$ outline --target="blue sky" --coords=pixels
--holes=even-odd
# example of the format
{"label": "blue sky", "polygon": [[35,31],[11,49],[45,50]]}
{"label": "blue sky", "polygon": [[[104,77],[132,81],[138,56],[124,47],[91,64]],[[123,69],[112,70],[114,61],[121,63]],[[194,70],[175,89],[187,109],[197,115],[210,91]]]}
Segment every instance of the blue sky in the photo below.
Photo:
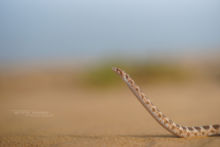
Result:
{"label": "blue sky", "polygon": [[143,56],[148,53],[157,53],[178,54],[194,52],[195,53],[203,51],[205,47],[207,51],[212,51],[212,49],[220,46],[220,0],[186,0],[182,1],[178,0],[0,0],[0,62],[25,62],[34,60],[36,61],[46,59],[57,60],[66,58],[71,59],[76,59],[94,57],[100,57],[104,55],[123,54],[128,55]]}

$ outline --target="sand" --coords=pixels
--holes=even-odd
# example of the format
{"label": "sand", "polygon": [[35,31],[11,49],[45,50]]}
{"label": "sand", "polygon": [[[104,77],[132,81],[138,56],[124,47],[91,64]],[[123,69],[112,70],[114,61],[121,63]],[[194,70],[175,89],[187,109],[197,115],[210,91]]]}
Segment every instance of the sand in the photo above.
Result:
{"label": "sand", "polygon": [[[94,146],[147,146],[151,147],[162,146],[199,146],[205,147],[216,146],[220,146],[220,136],[213,137],[193,138],[189,139],[177,138],[162,128],[148,113],[136,99],[128,89],[124,83],[114,88],[107,89],[103,88],[94,90],[78,88],[74,86],[70,88],[41,88],[37,90],[30,89],[1,91],[0,107],[1,111],[0,126],[0,146],[55,146],[59,147]],[[219,114],[220,108],[220,85],[212,82],[195,82],[197,83],[179,84],[163,84],[148,86],[141,85],[142,89],[150,96],[153,103],[158,106],[161,111],[178,123],[189,126],[196,125],[216,124],[220,123],[220,118]]]}

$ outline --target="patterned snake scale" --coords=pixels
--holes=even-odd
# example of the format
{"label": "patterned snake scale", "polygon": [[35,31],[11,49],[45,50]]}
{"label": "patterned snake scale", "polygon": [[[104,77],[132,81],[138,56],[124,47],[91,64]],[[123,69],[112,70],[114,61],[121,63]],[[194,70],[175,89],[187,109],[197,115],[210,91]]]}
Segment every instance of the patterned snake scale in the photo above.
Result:
{"label": "patterned snake scale", "polygon": [[133,93],[144,107],[159,124],[171,133],[175,135],[176,136],[186,138],[190,137],[209,136],[213,136],[220,135],[220,125],[218,124],[213,125],[199,126],[189,127],[180,125],[174,122],[166,116],[154,105],[152,103],[148,97],[144,94],[136,83],[132,79],[127,73],[120,69],[115,67],[113,67],[112,70],[116,72],[123,80],[128,86]]}

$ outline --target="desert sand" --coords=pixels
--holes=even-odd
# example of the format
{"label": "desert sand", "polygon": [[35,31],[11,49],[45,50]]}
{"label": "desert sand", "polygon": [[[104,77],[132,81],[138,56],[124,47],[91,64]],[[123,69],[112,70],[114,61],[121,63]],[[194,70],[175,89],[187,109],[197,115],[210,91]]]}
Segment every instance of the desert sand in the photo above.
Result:
{"label": "desert sand", "polygon": [[[177,138],[162,128],[148,113],[136,99],[123,82],[113,87],[107,89],[103,88],[92,89],[86,88],[79,88],[76,84],[65,88],[48,85],[47,78],[44,78],[38,86],[34,80],[36,87],[25,87],[23,82],[9,83],[6,87],[3,86],[0,95],[0,146],[5,147],[10,146],[52,146],[56,147],[99,146],[147,146],[151,147],[164,146],[197,146],[201,147],[220,146],[220,136],[213,137],[193,138],[189,139]],[[149,85],[140,85],[143,91],[150,96],[153,103],[165,114],[177,123],[188,126],[195,126],[220,123],[219,109],[220,99],[220,84],[205,80],[203,81],[196,81],[179,84],[166,83]],[[20,85],[21,88],[12,87],[14,84]],[[33,80],[26,82],[30,84]]]}

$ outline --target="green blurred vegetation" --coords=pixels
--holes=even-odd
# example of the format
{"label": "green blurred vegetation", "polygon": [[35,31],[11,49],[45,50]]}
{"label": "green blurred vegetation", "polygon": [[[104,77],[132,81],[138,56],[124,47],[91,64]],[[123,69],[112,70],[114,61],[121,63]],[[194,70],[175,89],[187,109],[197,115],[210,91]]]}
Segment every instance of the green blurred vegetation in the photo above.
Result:
{"label": "green blurred vegetation", "polygon": [[84,74],[81,75],[81,79],[84,86],[104,87],[108,87],[114,85],[119,82],[120,82],[120,78],[116,76],[116,74],[111,70],[112,66],[115,66],[120,68],[126,71],[133,79],[139,83],[147,84],[151,84],[161,82],[181,82],[186,80],[189,79],[190,75],[182,66],[175,64],[159,62],[149,62],[145,63],[137,63],[126,65],[121,63],[117,64],[112,64],[108,63],[97,66],[89,70]]}
{"label": "green blurred vegetation", "polygon": [[95,67],[94,69],[92,69],[81,75],[81,81],[83,86],[92,86],[96,87],[99,86],[97,87],[105,86],[103,87],[111,86],[117,82],[119,80],[115,77],[115,73],[111,71],[111,66],[103,66],[99,67]]}

